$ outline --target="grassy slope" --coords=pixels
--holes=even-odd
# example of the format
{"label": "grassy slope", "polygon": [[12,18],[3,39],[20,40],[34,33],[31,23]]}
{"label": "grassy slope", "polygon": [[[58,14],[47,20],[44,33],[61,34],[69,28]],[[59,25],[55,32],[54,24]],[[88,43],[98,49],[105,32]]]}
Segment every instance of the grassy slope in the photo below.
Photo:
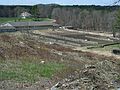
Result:
{"label": "grassy slope", "polygon": [[52,75],[61,70],[64,68],[64,65],[62,64],[50,62],[48,62],[44,64],[42,64],[38,61],[30,61],[32,62],[26,61],[21,61],[13,60],[15,61],[11,60],[13,61],[1,61],[0,65],[1,69],[0,70],[0,80],[13,80],[21,82],[34,82],[40,79],[40,77],[45,77],[49,78],[53,76]]}
{"label": "grassy slope", "polygon": [[[54,46],[47,45],[43,43],[38,42],[34,40],[28,39],[24,39],[23,34],[20,34],[16,32],[16,36],[14,32],[13,34],[7,33],[1,33],[0,36],[0,71],[0,81],[9,80],[13,80],[23,82],[34,82],[38,80],[39,80],[40,77],[45,77],[50,78],[56,73],[64,69],[65,67],[65,65],[59,62],[57,62],[61,59],[55,54],[50,54],[51,49],[52,50],[56,50],[60,51],[64,49],[66,49],[57,45],[52,45]],[[41,64],[41,61],[45,61],[45,63],[43,64]]]}
{"label": "grassy slope", "polygon": [[105,46],[104,48],[93,48],[92,50],[105,51],[111,52],[113,49],[120,49],[120,44],[116,44],[116,45]]}

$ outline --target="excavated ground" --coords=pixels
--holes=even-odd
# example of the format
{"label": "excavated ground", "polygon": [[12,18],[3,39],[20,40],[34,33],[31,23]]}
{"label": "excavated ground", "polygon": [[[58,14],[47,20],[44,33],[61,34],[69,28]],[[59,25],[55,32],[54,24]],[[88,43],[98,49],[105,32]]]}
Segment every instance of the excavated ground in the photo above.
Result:
{"label": "excavated ground", "polygon": [[[17,32],[13,33],[1,33],[0,36],[0,58],[1,62],[5,62],[7,63],[12,61],[12,60],[16,61],[13,63],[18,63],[23,60],[29,61],[34,60],[43,64],[52,62],[53,63],[64,64],[65,68],[59,71],[55,71],[55,73],[50,77],[41,77],[33,83],[27,82],[19,82],[15,80],[13,79],[15,78],[9,79],[4,79],[0,78],[0,90],[117,90],[120,86],[120,59],[111,56],[101,55],[90,52],[84,52],[76,50],[73,50],[71,47],[59,45],[54,43],[51,43],[41,42],[37,35],[33,35],[25,33]],[[13,64],[7,64],[3,63],[5,64],[0,64],[0,67],[6,67],[3,69],[7,69]],[[35,61],[34,61],[32,62],[37,62]],[[9,65],[7,66],[4,65]]]}

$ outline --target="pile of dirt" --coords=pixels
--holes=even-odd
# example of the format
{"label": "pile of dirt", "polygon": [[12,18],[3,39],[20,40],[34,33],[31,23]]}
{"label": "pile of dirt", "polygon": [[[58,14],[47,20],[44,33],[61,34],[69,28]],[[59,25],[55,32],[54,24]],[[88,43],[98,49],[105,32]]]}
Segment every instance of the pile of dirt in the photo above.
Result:
{"label": "pile of dirt", "polygon": [[115,64],[109,61],[105,60],[106,61],[102,61],[97,63],[93,65],[89,65],[85,64],[83,68],[79,70],[75,70],[74,72],[64,79],[58,82],[56,85],[52,87],[52,90],[58,90],[56,89],[65,90],[115,90],[120,87],[120,83],[118,82],[119,80],[119,74],[118,72],[119,66],[118,66]]}
{"label": "pile of dirt", "polygon": [[16,39],[15,38],[14,36],[10,36],[5,34],[1,35],[0,36],[0,41],[7,42],[12,42]]}
{"label": "pile of dirt", "polygon": [[[25,38],[23,36],[19,36],[19,39],[18,37],[13,35],[13,36],[6,34],[2,35],[0,35],[0,59],[4,59],[9,60],[13,59],[18,60],[21,58],[27,57],[31,58],[36,58],[44,60],[55,60],[56,62],[59,61],[65,64],[68,70],[63,70],[63,72],[58,72],[58,74],[54,75],[52,79],[53,80],[47,80],[47,82],[52,81],[51,86],[50,85],[46,86],[44,86],[37,88],[37,86],[31,85],[27,85],[27,88],[34,88],[30,90],[42,90],[41,88],[44,88],[43,90],[49,90],[50,87],[51,89],[52,90],[58,90],[56,89],[65,90],[115,90],[120,87],[120,60],[117,59],[113,57],[109,57],[88,52],[76,51],[75,51],[68,47],[67,48],[63,46],[56,44],[47,44],[35,39],[31,37]],[[6,84],[0,84],[1,85],[6,85],[7,82],[4,83]],[[52,83],[57,83],[56,85],[52,86],[54,84]],[[40,85],[42,85],[38,83],[38,87]],[[14,87],[15,82],[12,87]],[[49,88],[45,89],[47,86]],[[23,90],[25,90],[23,88],[25,87],[22,87]],[[43,81],[45,80],[41,80],[41,82]]]}

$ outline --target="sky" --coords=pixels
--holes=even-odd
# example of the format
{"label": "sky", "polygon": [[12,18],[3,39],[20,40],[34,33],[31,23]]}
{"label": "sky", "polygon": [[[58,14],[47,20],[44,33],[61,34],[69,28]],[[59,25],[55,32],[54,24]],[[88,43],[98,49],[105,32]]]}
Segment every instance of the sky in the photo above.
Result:
{"label": "sky", "polygon": [[113,3],[114,2],[118,0],[0,0],[0,5],[28,5],[43,4],[53,4],[68,5],[112,5]]}

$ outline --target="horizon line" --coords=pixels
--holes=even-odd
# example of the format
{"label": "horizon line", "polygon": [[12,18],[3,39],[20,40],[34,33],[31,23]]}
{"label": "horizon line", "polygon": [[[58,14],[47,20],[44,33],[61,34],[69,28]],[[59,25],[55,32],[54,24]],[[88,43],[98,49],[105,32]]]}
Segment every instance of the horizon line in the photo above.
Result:
{"label": "horizon line", "polygon": [[120,6],[119,4],[114,5],[110,4],[112,5],[107,5],[93,4],[72,4],[74,5],[70,4],[64,4],[50,3],[46,4],[48,3],[41,3],[39,4],[0,4],[0,6],[28,6],[41,5],[54,5],[67,6]]}

